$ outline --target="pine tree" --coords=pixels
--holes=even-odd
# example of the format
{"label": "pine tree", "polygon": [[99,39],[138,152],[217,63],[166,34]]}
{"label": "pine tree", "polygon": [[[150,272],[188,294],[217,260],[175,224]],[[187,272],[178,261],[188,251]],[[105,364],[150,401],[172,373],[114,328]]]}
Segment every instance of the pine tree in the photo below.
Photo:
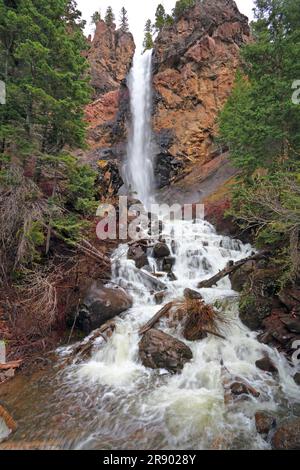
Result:
{"label": "pine tree", "polygon": [[120,23],[120,28],[122,31],[123,32],[128,32],[129,30],[129,26],[127,10],[126,10],[123,6],[121,10]]}
{"label": "pine tree", "polygon": [[112,26],[114,24],[115,20],[115,16],[114,14],[111,6],[110,5],[107,9],[105,17],[105,21],[107,25],[108,26]]}
{"label": "pine tree", "polygon": [[173,15],[175,19],[176,19],[180,18],[185,11],[196,4],[197,0],[178,0],[175,5],[175,7],[173,10]]}
{"label": "pine tree", "polygon": [[300,106],[292,103],[292,87],[296,77],[300,77],[300,62],[294,58],[300,56],[300,16],[298,0],[257,0],[255,14],[256,18],[252,25],[255,42],[248,45],[243,49],[243,57],[245,65],[243,72],[246,77],[239,77],[232,95],[224,109],[220,121],[222,137],[230,145],[232,157],[236,165],[250,173],[259,167],[271,168],[278,165],[280,161],[290,162],[297,159],[300,152]]}
{"label": "pine tree", "polygon": [[145,35],[143,44],[144,50],[149,50],[153,48],[154,44],[152,34],[152,23],[150,19],[148,19],[145,26]]}
{"label": "pine tree", "polygon": [[95,11],[91,18],[91,24],[93,25],[97,25],[98,22],[101,21],[101,15],[100,11],[96,11],[96,13]]}
{"label": "pine tree", "polygon": [[84,145],[85,127],[83,121],[83,108],[89,99],[88,81],[85,77],[87,63],[81,52],[86,46],[79,14],[75,7],[76,3],[65,0],[29,0],[22,2],[6,2],[0,0],[0,79],[7,83],[7,104],[0,107],[0,153],[13,146],[26,151],[33,146],[42,152],[57,153],[66,145],[75,146]]}
{"label": "pine tree", "polygon": [[157,32],[162,30],[162,29],[166,23],[166,17],[167,17],[164,6],[161,4],[159,4],[156,11],[155,18],[155,23],[154,25],[155,29]]}

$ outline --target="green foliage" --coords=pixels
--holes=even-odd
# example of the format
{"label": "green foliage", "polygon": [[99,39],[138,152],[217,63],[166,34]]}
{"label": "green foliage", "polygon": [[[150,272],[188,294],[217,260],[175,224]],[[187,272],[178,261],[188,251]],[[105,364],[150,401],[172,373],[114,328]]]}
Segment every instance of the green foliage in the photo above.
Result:
{"label": "green foliage", "polygon": [[164,6],[161,4],[159,4],[157,8],[155,16],[155,20],[154,27],[157,32],[162,30],[166,23],[166,17],[167,17]]}
{"label": "green foliage", "polygon": [[253,232],[258,248],[268,248],[274,255],[273,263],[278,266],[278,277],[281,283],[294,282],[300,278],[299,236],[300,232],[300,194],[299,171],[300,139],[300,104],[292,103],[293,83],[300,75],[300,62],[294,58],[300,56],[300,13],[298,0],[256,0],[255,20],[252,25],[255,41],[245,46],[242,52],[243,60],[243,70],[238,73],[234,89],[220,116],[220,135],[224,143],[228,144],[233,164],[242,170],[239,183],[235,188],[231,213],[239,222],[243,229]]}
{"label": "green foliage", "polygon": [[175,5],[175,7],[173,10],[173,15],[176,20],[180,18],[185,12],[186,11],[197,3],[197,0],[178,0]]}
{"label": "green foliage", "polygon": [[5,81],[7,89],[7,104],[0,107],[0,153],[13,146],[25,152],[33,148],[52,154],[58,153],[65,145],[80,146],[84,145],[85,129],[83,122],[83,107],[89,100],[89,91],[88,80],[85,76],[87,67],[87,62],[80,52],[87,46],[82,30],[84,24],[81,20],[75,2],[64,0],[28,0],[20,2],[6,2],[0,0],[0,79]]}
{"label": "green foliage", "polygon": [[114,24],[115,20],[115,16],[113,12],[113,10],[111,6],[109,6],[106,11],[105,20],[107,26],[112,26]]}
{"label": "green foliage", "polygon": [[63,156],[61,160],[65,167],[65,170],[68,177],[67,184],[65,187],[65,204],[72,209],[85,216],[90,216],[94,215],[98,205],[96,198],[96,192],[95,185],[97,177],[97,173],[88,165],[79,165],[75,158],[70,156]]}
{"label": "green foliage", "polygon": [[100,11],[95,11],[92,16],[91,19],[91,24],[96,25],[97,25],[97,24],[101,19],[101,15]]}
{"label": "green foliage", "polygon": [[151,50],[154,46],[153,38],[152,33],[152,23],[150,19],[148,19],[145,25],[145,35],[143,44],[144,50]]}
{"label": "green foliage", "polygon": [[246,46],[243,50],[244,68],[242,74],[238,75],[233,93],[226,105],[220,117],[220,132],[223,139],[229,146],[234,163],[246,173],[251,174],[256,168],[266,168],[271,171],[279,165],[285,164],[290,165],[299,159],[300,149],[300,106],[292,102],[292,84],[300,75],[300,62],[294,59],[300,55],[300,15],[294,13],[299,11],[299,0],[257,0],[256,19],[252,26],[256,41]]}
{"label": "green foliage", "polygon": [[122,31],[123,32],[129,32],[129,28],[128,15],[127,11],[123,6],[121,10],[120,21],[120,28]]}

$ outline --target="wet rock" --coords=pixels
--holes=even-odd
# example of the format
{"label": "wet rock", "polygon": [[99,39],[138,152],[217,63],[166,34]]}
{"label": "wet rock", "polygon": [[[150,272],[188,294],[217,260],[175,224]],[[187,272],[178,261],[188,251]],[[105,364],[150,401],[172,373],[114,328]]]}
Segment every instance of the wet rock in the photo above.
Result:
{"label": "wet rock", "polygon": [[268,434],[272,428],[276,425],[276,419],[272,416],[264,412],[257,412],[255,415],[255,420],[257,432],[260,434]]}
{"label": "wet rock", "polygon": [[250,261],[246,263],[240,268],[232,274],[230,275],[230,279],[232,286],[233,290],[234,290],[238,292],[242,292],[243,289],[247,282],[249,281],[249,277],[255,268],[255,261]]}
{"label": "wet rock", "polygon": [[279,426],[273,437],[272,441],[272,445],[273,449],[278,450],[300,450],[300,418],[292,419]]}
{"label": "wet rock", "polygon": [[290,318],[286,319],[282,319],[282,321],[286,327],[291,333],[300,334],[300,317],[299,319],[295,318],[296,319]]}
{"label": "wet rock", "polygon": [[116,287],[104,287],[102,283],[95,281],[87,291],[76,322],[76,326],[87,334],[105,324],[109,320],[119,315],[132,307],[133,301],[131,297],[122,288]]}
{"label": "wet rock", "polygon": [[171,256],[169,256],[164,258],[163,259],[162,266],[162,270],[169,273],[170,272],[171,272],[173,267],[174,267],[176,260],[177,259]]}
{"label": "wet rock", "polygon": [[243,382],[235,382],[230,385],[230,389],[233,396],[250,395],[254,396],[256,398],[260,397],[260,393],[255,389],[249,385]]}
{"label": "wet rock", "polygon": [[145,248],[138,244],[136,244],[128,248],[129,249],[127,255],[128,259],[133,260],[134,260],[136,267],[139,269],[149,265],[149,263],[147,255],[145,251]]}
{"label": "wet rock", "polygon": [[154,369],[164,368],[173,373],[178,373],[183,369],[185,364],[191,360],[193,356],[192,352],[189,347],[182,342],[166,334],[159,330],[150,329],[143,337],[139,344],[139,352],[141,360],[144,366]]}
{"label": "wet rock", "polygon": [[292,288],[288,288],[284,289],[280,292],[278,296],[282,303],[291,311],[293,310],[297,315],[300,315],[300,288],[298,287],[294,287]]}
{"label": "wet rock", "polygon": [[257,361],[256,362],[256,367],[261,370],[267,372],[274,374],[272,373],[278,373],[278,369],[275,366],[271,360],[268,356],[265,356],[265,357]]}
{"label": "wet rock", "polygon": [[259,298],[251,295],[246,298],[242,298],[240,304],[239,316],[243,324],[248,327],[252,331],[256,331],[262,328],[264,320],[271,314],[272,308],[271,304],[269,299]]}
{"label": "wet rock", "polygon": [[167,294],[167,292],[166,291],[163,291],[155,293],[154,297],[155,299],[155,301],[157,305],[161,305],[163,302]]}
{"label": "wet rock", "polygon": [[296,373],[294,377],[294,380],[297,385],[300,386],[300,373]]}
{"label": "wet rock", "polygon": [[157,259],[168,257],[171,255],[169,248],[166,243],[164,243],[160,242],[156,244],[153,249],[153,257]]}
{"label": "wet rock", "polygon": [[203,301],[204,300],[201,294],[196,291],[192,290],[193,289],[186,288],[184,291],[184,295],[185,299],[190,300],[199,300]]}

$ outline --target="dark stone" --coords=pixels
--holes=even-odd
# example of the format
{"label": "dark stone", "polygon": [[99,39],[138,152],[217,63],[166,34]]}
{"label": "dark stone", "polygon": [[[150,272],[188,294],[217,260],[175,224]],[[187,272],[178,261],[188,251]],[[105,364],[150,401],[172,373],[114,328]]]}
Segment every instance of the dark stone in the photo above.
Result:
{"label": "dark stone", "polygon": [[278,373],[278,369],[275,366],[271,360],[268,356],[266,356],[260,360],[256,361],[256,367],[261,370],[267,372],[274,374],[272,373]]}
{"label": "dark stone", "polygon": [[247,299],[242,299],[240,305],[239,317],[244,325],[248,327],[252,331],[256,331],[262,329],[263,325],[263,321],[271,314],[272,308],[271,302],[267,299],[261,298],[256,298],[255,296],[251,296]]}
{"label": "dark stone", "polygon": [[199,300],[203,301],[204,300],[201,294],[196,291],[188,288],[184,290],[184,297],[188,300]]}
{"label": "dark stone", "polygon": [[272,416],[264,412],[257,412],[255,415],[256,428],[258,433],[261,434],[268,434],[272,428],[276,425],[276,419]]}
{"label": "dark stone", "polygon": [[82,305],[79,311],[78,317],[76,321],[76,326],[87,334],[103,325],[109,320],[131,308],[133,304],[133,300],[122,288],[116,287],[105,287],[99,282],[94,282],[87,291]]}
{"label": "dark stone", "polygon": [[291,318],[289,319],[282,319],[282,322],[291,333],[300,334],[300,319],[295,319]]}
{"label": "dark stone", "polygon": [[248,385],[242,382],[234,382],[230,387],[232,395],[238,396],[243,395],[251,395],[257,398],[260,396],[260,393],[256,390]]}
{"label": "dark stone", "polygon": [[147,255],[145,251],[145,248],[138,244],[137,244],[130,246],[127,255],[128,259],[136,261],[135,262],[135,264],[138,269],[140,269],[144,267],[149,265],[149,263]]}
{"label": "dark stone", "polygon": [[168,273],[172,271],[172,269],[174,266],[176,262],[176,258],[170,256],[163,258],[162,269],[163,271],[168,272]]}
{"label": "dark stone", "polygon": [[278,427],[273,437],[272,441],[272,445],[273,449],[278,450],[300,450],[300,418],[295,418],[297,419],[292,419],[287,421],[283,424]]}
{"label": "dark stone", "polygon": [[296,373],[294,377],[294,380],[297,385],[300,386],[300,373]]}
{"label": "dark stone", "polygon": [[141,360],[144,366],[154,369],[166,369],[173,373],[178,373],[183,369],[185,364],[191,360],[193,356],[191,349],[182,342],[166,334],[159,330],[150,329],[143,337],[139,344],[139,352]]}
{"label": "dark stone", "polygon": [[164,243],[159,242],[159,243],[156,244],[153,249],[153,257],[157,259],[158,259],[170,256],[170,251],[168,246]]}
{"label": "dark stone", "polygon": [[234,290],[238,292],[242,292],[243,289],[246,284],[249,280],[249,276],[253,271],[255,267],[255,262],[253,261],[249,261],[242,266],[236,271],[232,274],[230,275],[230,279],[232,286],[233,290]]}

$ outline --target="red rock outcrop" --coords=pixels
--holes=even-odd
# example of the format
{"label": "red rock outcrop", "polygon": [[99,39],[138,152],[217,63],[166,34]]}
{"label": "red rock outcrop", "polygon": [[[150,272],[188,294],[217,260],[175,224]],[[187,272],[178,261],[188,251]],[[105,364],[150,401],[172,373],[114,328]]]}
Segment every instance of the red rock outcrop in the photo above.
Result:
{"label": "red rock outcrop", "polygon": [[99,183],[101,187],[99,192],[112,196],[119,188],[122,183],[119,173],[119,164],[125,152],[127,135],[127,123],[130,111],[129,100],[129,94],[126,83],[126,78],[130,70],[135,50],[135,43],[131,33],[116,29],[116,25],[109,26],[102,20],[97,23],[95,34],[86,55],[90,64],[91,84],[94,91],[94,101],[86,107],[86,120],[88,127],[87,141],[88,145],[88,151],[78,152],[78,156],[84,161],[99,167],[100,177]]}
{"label": "red rock outcrop", "polygon": [[108,92],[119,90],[121,82],[126,78],[131,65],[133,56],[135,49],[134,39],[131,33],[116,29],[116,25],[109,26],[102,20],[97,23],[95,34],[88,52],[87,56],[91,69],[91,84],[94,90],[94,99],[100,98],[104,94]]}
{"label": "red rock outcrop", "polygon": [[[164,139],[163,151],[159,157],[162,161],[168,155],[183,162],[185,167],[194,163],[202,165],[223,151],[215,146],[215,137],[217,133],[217,118],[233,87],[236,72],[240,64],[240,47],[250,41],[250,31],[247,18],[241,14],[233,0],[205,0],[186,11],[173,26],[165,26],[155,42],[154,61],[155,112],[153,121],[159,146]],[[170,137],[166,145],[166,135]]]}

